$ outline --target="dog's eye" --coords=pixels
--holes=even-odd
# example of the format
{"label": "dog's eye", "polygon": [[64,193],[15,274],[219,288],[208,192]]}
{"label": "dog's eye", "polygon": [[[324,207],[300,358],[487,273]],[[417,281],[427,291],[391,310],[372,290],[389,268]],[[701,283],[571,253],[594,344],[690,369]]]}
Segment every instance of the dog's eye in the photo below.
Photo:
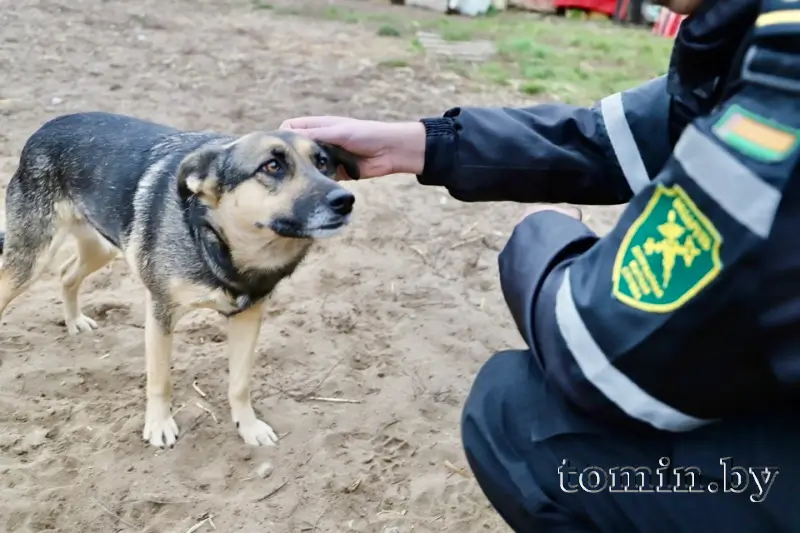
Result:
{"label": "dog's eye", "polygon": [[316,165],[319,170],[324,171],[328,169],[328,167],[329,161],[327,157],[320,155],[317,158]]}
{"label": "dog's eye", "polygon": [[269,174],[275,174],[281,170],[281,166],[280,162],[276,159],[272,159],[264,163],[261,167],[263,171]]}

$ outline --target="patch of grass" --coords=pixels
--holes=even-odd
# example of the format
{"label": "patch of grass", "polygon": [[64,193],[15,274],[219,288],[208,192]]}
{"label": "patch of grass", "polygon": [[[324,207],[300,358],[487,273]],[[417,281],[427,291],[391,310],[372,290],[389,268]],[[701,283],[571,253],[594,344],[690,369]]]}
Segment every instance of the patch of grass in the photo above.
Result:
{"label": "patch of grass", "polygon": [[452,28],[442,28],[440,32],[443,39],[447,41],[468,41],[473,39],[473,33],[467,28],[463,28],[456,27]]}
{"label": "patch of grass", "polygon": [[362,19],[358,12],[351,10],[342,8],[335,6],[328,6],[325,13],[326,17],[331,19],[338,20],[348,23],[358,23]]}
{"label": "patch of grass", "polygon": [[481,69],[490,73],[490,80],[512,81],[524,94],[553,96],[569,103],[585,105],[612,93],[629,88],[666,71],[672,44],[670,40],[655,36],[645,30],[619,27],[609,22],[531,17],[515,12],[481,20],[461,22],[473,26],[473,35],[488,39],[495,43],[499,54]]}
{"label": "patch of grass", "polygon": [[484,78],[499,85],[506,85],[510,84],[510,71],[498,62],[488,62],[480,65],[479,71]]}
{"label": "patch of grass", "polygon": [[270,10],[274,9],[274,5],[271,4],[262,0],[252,0],[252,4],[255,9],[259,9]]}
{"label": "patch of grass", "polygon": [[545,94],[547,91],[547,84],[534,81],[528,81],[521,84],[519,89],[522,93],[530,95],[536,95]]}
{"label": "patch of grass", "polygon": [[390,68],[401,68],[410,66],[408,60],[398,59],[386,59],[388,60],[381,61],[378,65],[379,67]]}
{"label": "patch of grass", "polygon": [[473,39],[473,29],[466,25],[460,24],[452,18],[446,18],[441,21],[437,21],[435,28],[445,41],[467,41]]}
{"label": "patch of grass", "polygon": [[377,35],[387,37],[400,37],[402,34],[401,30],[394,26],[389,24],[384,24],[379,27],[377,31]]}
{"label": "patch of grass", "polygon": [[[459,41],[483,39],[493,41],[498,52],[491,60],[475,65],[443,60],[442,65],[460,74],[498,84],[517,86],[522,93],[534,96],[551,97],[573,104],[586,105],[607,95],[629,88],[666,72],[672,41],[652,34],[644,29],[617,26],[606,20],[587,20],[585,14],[578,13],[562,18],[517,12],[493,12],[482,17],[439,16],[410,9],[384,10],[356,10],[335,6],[327,6],[307,15],[356,24],[375,25],[379,35],[393,36],[412,35],[419,30],[437,32],[446,40]],[[411,47],[421,52],[423,48],[415,37],[411,42]]]}

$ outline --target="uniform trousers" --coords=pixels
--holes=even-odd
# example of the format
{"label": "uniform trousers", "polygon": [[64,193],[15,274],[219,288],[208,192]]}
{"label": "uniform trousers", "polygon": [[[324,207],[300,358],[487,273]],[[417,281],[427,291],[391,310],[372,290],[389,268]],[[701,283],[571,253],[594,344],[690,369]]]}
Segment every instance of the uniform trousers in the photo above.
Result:
{"label": "uniform trousers", "polygon": [[489,359],[477,375],[463,410],[462,441],[468,462],[485,495],[504,520],[518,533],[659,533],[704,532],[771,533],[800,532],[800,417],[791,413],[758,415],[718,422],[689,432],[677,433],[625,430],[607,425],[577,411],[545,378],[545,373],[530,349],[500,352]]}

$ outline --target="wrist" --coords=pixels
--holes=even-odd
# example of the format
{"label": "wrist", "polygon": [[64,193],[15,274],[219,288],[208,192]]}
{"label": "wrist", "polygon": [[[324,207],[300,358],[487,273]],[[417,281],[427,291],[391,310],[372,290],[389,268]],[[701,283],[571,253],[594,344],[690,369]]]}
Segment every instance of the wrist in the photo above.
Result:
{"label": "wrist", "polygon": [[424,168],[425,158],[426,135],[425,126],[420,122],[406,122],[394,124],[393,127],[397,129],[393,137],[400,140],[392,149],[391,159],[392,165],[392,173],[421,174]]}

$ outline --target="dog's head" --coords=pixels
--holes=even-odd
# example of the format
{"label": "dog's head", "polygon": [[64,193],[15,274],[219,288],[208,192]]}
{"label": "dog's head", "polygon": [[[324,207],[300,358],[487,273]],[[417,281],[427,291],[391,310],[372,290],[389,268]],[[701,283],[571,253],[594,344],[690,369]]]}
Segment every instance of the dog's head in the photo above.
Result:
{"label": "dog's head", "polygon": [[234,256],[241,256],[240,264],[254,266],[261,262],[258,257],[268,251],[273,255],[279,248],[287,251],[304,249],[313,239],[332,236],[349,223],[355,199],[354,195],[334,180],[338,168],[341,164],[351,177],[358,178],[358,167],[355,157],[338,148],[321,144],[289,131],[250,133],[228,144],[202,148],[184,158],[178,169],[178,191],[183,202],[193,197],[206,207],[207,215],[222,231]]}
{"label": "dog's head", "polygon": [[192,194],[209,208],[221,210],[220,216],[232,218],[223,225],[243,230],[262,230],[283,238],[308,239],[329,236],[337,232],[349,222],[355,199],[354,195],[333,180],[340,164],[350,176],[358,178],[358,168],[355,157],[336,147],[317,143],[295,133],[285,131],[252,133],[226,145],[201,149],[189,155],[182,161],[178,173],[178,187],[183,200]]}

